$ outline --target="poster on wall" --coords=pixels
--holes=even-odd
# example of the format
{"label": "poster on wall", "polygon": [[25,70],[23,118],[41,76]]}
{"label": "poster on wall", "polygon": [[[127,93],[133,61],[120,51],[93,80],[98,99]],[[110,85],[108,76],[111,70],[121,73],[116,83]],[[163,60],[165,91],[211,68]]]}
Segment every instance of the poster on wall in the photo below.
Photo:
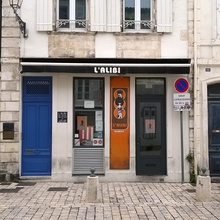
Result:
{"label": "poster on wall", "polygon": [[127,88],[113,88],[112,93],[113,97],[112,110],[113,117],[112,115],[112,129],[125,129],[128,127],[127,122]]}
{"label": "poster on wall", "polygon": [[87,128],[87,116],[77,116],[77,130],[86,130]]}

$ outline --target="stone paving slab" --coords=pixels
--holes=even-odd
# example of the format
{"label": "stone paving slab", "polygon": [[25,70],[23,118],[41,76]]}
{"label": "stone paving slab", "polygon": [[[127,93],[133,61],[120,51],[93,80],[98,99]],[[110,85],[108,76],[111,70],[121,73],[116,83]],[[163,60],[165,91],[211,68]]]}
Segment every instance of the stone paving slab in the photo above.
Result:
{"label": "stone paving slab", "polygon": [[[153,220],[192,220],[203,220],[210,219],[208,220],[220,219],[220,183],[212,183],[212,200],[209,202],[197,202],[195,199],[195,187],[188,183],[147,183],[139,182],[127,183],[123,182],[117,183],[107,182],[99,183],[101,195],[100,203],[86,203],[86,183],[81,184],[66,182],[36,182],[36,184],[23,184],[20,190],[13,190],[19,187],[19,183],[12,183],[9,185],[0,184],[0,216],[0,220],[58,220],[111,220],[137,220],[141,219],[146,220],[148,219]],[[6,192],[1,192],[1,189],[11,189],[13,192]],[[52,187],[54,190],[50,190]]]}

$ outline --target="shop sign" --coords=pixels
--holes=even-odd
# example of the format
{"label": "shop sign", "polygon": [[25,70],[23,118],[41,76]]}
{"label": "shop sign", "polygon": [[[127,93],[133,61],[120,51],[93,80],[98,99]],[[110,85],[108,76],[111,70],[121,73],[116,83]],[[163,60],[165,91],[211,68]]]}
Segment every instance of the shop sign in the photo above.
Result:
{"label": "shop sign", "polygon": [[120,74],[120,67],[94,67],[94,73],[101,73],[106,74],[106,73],[110,74],[114,73],[112,74]]}

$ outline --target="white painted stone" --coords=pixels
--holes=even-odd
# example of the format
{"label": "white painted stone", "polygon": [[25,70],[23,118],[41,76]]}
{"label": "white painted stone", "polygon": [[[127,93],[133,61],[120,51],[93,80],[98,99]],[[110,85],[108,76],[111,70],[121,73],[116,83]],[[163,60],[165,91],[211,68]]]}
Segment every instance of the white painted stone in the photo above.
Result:
{"label": "white painted stone", "polygon": [[196,200],[200,202],[209,202],[211,199],[211,178],[208,176],[203,176],[199,175],[197,178],[196,189]]}
{"label": "white painted stone", "polygon": [[112,57],[116,57],[116,41],[114,36],[113,33],[97,33],[95,37],[95,57],[97,58],[101,58],[108,57],[106,58]]}
{"label": "white painted stone", "polygon": [[4,111],[19,111],[19,106],[20,108],[19,103],[20,102],[1,102],[1,110]]}
{"label": "white painted stone", "polygon": [[2,122],[7,121],[7,122],[10,121],[18,121],[19,119],[19,112],[1,112],[1,121],[4,121]]}
{"label": "white painted stone", "polygon": [[99,180],[98,176],[92,177],[88,176],[87,179],[86,197],[86,202],[91,203],[95,202],[99,202],[100,201],[99,186]]}

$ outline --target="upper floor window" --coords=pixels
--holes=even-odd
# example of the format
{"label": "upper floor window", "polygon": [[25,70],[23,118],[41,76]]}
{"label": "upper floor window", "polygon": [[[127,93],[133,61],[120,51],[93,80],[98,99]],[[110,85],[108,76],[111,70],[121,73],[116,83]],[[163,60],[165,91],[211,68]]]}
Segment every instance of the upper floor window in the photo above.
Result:
{"label": "upper floor window", "polygon": [[56,29],[73,31],[76,30],[85,30],[97,32],[118,32],[127,31],[131,32],[142,31],[148,32],[153,31],[161,33],[168,33],[172,32],[173,20],[172,16],[173,14],[173,0],[107,0],[56,0],[57,16],[57,20],[54,28],[54,18],[53,14],[54,4],[54,0],[36,0],[37,8],[37,31],[53,31]]}
{"label": "upper floor window", "polygon": [[86,0],[58,0],[58,19],[57,24],[59,28],[78,29],[85,29],[87,25],[86,18]]}
{"label": "upper floor window", "polygon": [[124,29],[127,30],[134,30],[138,31],[143,30],[147,30],[152,28],[152,15],[151,11],[152,9],[152,5],[151,0],[124,0]]}

